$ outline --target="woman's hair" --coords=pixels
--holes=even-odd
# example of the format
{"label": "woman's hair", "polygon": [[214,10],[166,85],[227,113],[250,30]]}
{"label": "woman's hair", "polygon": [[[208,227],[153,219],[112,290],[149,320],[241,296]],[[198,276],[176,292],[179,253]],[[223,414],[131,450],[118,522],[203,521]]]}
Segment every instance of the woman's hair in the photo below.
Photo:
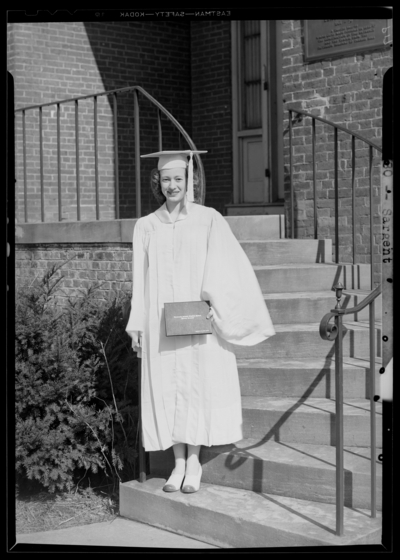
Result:
{"label": "woman's hair", "polygon": [[[150,184],[153,194],[160,206],[163,205],[166,199],[162,192],[160,181],[160,175],[159,170],[155,168],[151,171],[150,178]],[[194,202],[200,204],[201,202],[201,196],[200,177],[198,172],[195,168],[193,171],[193,184],[194,198]],[[186,181],[188,177],[188,171],[186,167]]]}

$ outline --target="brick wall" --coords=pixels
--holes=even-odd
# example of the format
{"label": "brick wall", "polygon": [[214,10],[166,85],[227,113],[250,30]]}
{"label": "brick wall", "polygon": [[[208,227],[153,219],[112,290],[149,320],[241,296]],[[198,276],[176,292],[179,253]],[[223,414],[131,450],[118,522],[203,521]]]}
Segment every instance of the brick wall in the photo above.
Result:
{"label": "brick wall", "polygon": [[[382,121],[382,81],[385,71],[392,66],[392,50],[387,48],[367,53],[308,63],[304,63],[304,30],[302,22],[294,20],[283,21],[282,32],[282,75],[284,104],[303,110],[345,126],[380,146]],[[293,127],[293,144],[294,148],[293,173],[295,192],[295,229],[298,237],[314,237],[314,226],[312,168],[312,140],[311,119],[306,119]],[[331,127],[316,125],[316,169],[318,204],[318,236],[334,239],[334,141]],[[351,262],[352,213],[351,168],[351,143],[346,133],[339,133],[339,232],[340,262]],[[369,245],[369,163],[367,145],[356,141],[356,262],[370,262]],[[374,221],[376,225],[374,253],[380,252],[380,231],[379,208],[380,202],[379,155],[374,150],[373,173],[373,192],[375,208]],[[289,189],[288,114],[285,109],[284,133],[285,165],[285,202],[288,210],[290,202]],[[379,281],[380,266],[376,264],[376,281]]]}
{"label": "brick wall", "polygon": [[[15,104],[16,108],[140,84],[170,111],[190,134],[190,72],[189,23],[175,22],[69,23],[52,23],[10,24],[8,28],[8,67],[15,79]],[[133,100],[132,94],[118,96],[118,124],[120,218],[135,217],[135,184]],[[100,207],[100,219],[111,219],[115,216],[114,173],[114,123],[111,98],[101,97],[98,101],[98,124]],[[95,198],[93,100],[79,102],[80,179],[82,220],[94,219],[94,204]],[[76,220],[76,176],[75,113],[74,102],[61,106],[61,178],[64,206],[62,220]],[[43,138],[43,178],[46,222],[58,220],[57,108],[53,106],[42,110]],[[40,189],[39,110],[26,113],[27,200],[29,221],[40,221]],[[147,134],[141,134],[141,154],[158,150],[157,129],[157,113],[146,100],[140,99],[140,117]],[[24,221],[22,115],[18,113],[16,119],[17,220]],[[146,214],[158,207],[148,187],[149,172],[154,163],[149,161],[142,165],[142,212]],[[178,133],[163,119],[163,149],[174,149],[178,143]]]}
{"label": "brick wall", "polygon": [[[190,82],[191,78],[190,55],[190,22],[173,20],[169,21],[122,22],[102,23],[85,23],[85,29],[106,89],[111,89],[135,85],[140,85],[172,114],[191,136],[191,103]],[[133,99],[132,95],[128,95],[120,101],[118,128],[121,136],[119,165],[121,218],[132,218],[136,216],[135,193],[134,138]],[[139,95],[141,132],[140,141],[140,153],[150,153],[158,150],[157,110],[145,99]],[[150,171],[156,164],[156,160],[143,160],[141,167],[142,214],[145,215],[159,207],[149,188]],[[177,149],[179,142],[179,134],[166,118],[162,118],[163,134],[163,149]],[[183,141],[182,148],[187,147]]]}
{"label": "brick wall", "polygon": [[192,50],[192,123],[193,139],[197,147],[210,151],[202,158],[206,175],[207,187],[205,205],[212,206],[224,214],[224,205],[233,201],[232,154],[232,116],[231,83],[231,34],[229,21],[212,21],[208,22],[191,22]]}
{"label": "brick wall", "polygon": [[[14,24],[9,26],[9,69],[15,76],[16,107],[138,84],[142,85],[174,115],[191,136],[199,149],[210,150],[203,158],[207,182],[206,204],[223,212],[225,204],[232,201],[231,62],[230,21],[178,22],[146,22],[112,23],[62,23]],[[392,49],[308,63],[304,63],[304,33],[302,21],[284,20],[282,34],[282,70],[283,104],[300,108],[343,125],[380,145],[382,116],[382,76],[392,64]],[[296,233],[300,238],[314,236],[313,220],[311,142],[311,123],[306,120],[293,126]],[[118,129],[121,218],[135,217],[135,181],[132,95],[118,97]],[[327,128],[317,126],[317,147],[318,236],[334,238],[333,133]],[[112,107],[105,97],[99,100],[99,180],[102,200],[101,219],[113,218],[114,187],[113,134]],[[349,262],[352,229],[350,144],[340,132],[339,137],[339,187],[340,260]],[[357,262],[369,262],[369,207],[368,150],[357,142],[356,217]],[[88,102],[80,108],[81,180],[82,203],[86,205],[84,219],[94,219],[93,132],[90,122],[92,108]],[[62,185],[70,208],[64,212],[63,219],[76,220],[74,107],[70,104],[61,117],[63,130]],[[57,177],[55,133],[56,115],[54,109],[43,111],[43,135],[48,149],[44,155],[46,220],[57,219]],[[27,118],[28,198],[30,222],[39,219],[40,183],[38,137],[38,115]],[[141,154],[158,150],[156,116],[146,101],[141,100],[141,121],[147,132],[141,135]],[[155,162],[147,160],[142,163],[142,213],[147,214],[157,207],[148,187],[148,175]],[[21,124],[17,122],[17,189],[18,220],[23,212],[21,161]],[[284,111],[285,206],[289,207],[288,176],[289,172],[287,111]],[[164,149],[176,148],[178,136],[165,124]],[[378,205],[380,201],[378,169],[379,158],[375,158],[373,171],[374,199]],[[379,229],[379,217],[377,212],[374,219]]]}
{"label": "brick wall", "polygon": [[66,264],[57,271],[55,277],[63,277],[57,298],[60,303],[68,297],[74,297],[79,295],[81,290],[100,283],[97,295],[100,299],[105,299],[122,291],[130,292],[132,288],[132,243],[90,243],[46,244],[42,243],[38,245],[29,245],[19,244],[16,248],[15,255],[15,280],[16,288],[23,286],[29,286],[42,278],[45,273],[55,265]]}
{"label": "brick wall", "polygon": [[[15,79],[15,108],[50,102],[76,96],[85,95],[104,90],[103,82],[82,23],[35,23],[9,25],[9,68]],[[76,191],[75,114],[74,103],[60,106],[61,170],[63,220],[76,220]],[[42,109],[43,143],[43,179],[45,206],[45,221],[58,221],[57,111],[55,105]],[[80,173],[82,219],[94,219],[94,168],[92,102],[81,102],[79,109]],[[113,145],[108,141],[112,136],[112,111],[105,97],[98,101],[99,127],[99,144],[101,212],[102,219],[114,218]],[[28,220],[33,222],[41,220],[40,205],[41,194],[39,132],[39,110],[26,111],[25,121],[26,129],[26,169]],[[17,209],[16,216],[18,221],[24,221],[22,112],[17,112],[15,121],[16,141],[16,174],[17,184],[16,195]]]}

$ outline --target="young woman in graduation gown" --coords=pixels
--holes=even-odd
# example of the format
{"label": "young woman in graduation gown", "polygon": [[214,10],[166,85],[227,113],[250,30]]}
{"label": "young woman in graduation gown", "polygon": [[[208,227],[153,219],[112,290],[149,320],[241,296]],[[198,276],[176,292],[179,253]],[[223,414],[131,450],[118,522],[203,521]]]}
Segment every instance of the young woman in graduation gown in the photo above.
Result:
{"label": "young woman in graduation gown", "polygon": [[[275,334],[273,326],[252,266],[226,221],[215,209],[203,206],[194,202],[192,151],[180,152],[161,152],[141,157],[158,157],[158,169],[152,173],[152,180],[159,188],[158,197],[165,201],[157,211],[137,220],[133,235],[133,285],[130,317],[126,329],[131,337],[134,350],[141,353],[142,363],[141,403],[143,444],[146,451],[164,450],[172,446],[175,458],[175,468],[164,487],[165,491],[195,492],[200,488],[201,470],[199,455],[200,447],[233,443],[242,439],[242,413],[238,372],[233,345],[255,345]],[[166,337],[164,318],[164,303],[198,301],[209,301],[213,334]]]}

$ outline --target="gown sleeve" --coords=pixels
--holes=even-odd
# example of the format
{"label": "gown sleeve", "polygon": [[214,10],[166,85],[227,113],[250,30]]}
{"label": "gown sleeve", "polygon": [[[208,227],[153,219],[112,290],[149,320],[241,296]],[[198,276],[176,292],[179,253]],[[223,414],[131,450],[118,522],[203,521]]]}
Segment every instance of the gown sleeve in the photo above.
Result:
{"label": "gown sleeve", "polygon": [[134,228],[133,237],[132,272],[132,292],[130,316],[125,330],[132,337],[132,345],[134,348],[138,346],[140,333],[144,332],[145,308],[145,282],[148,266],[148,261],[147,254],[144,247],[144,232],[142,224],[139,219]]}
{"label": "gown sleeve", "polygon": [[209,235],[207,256],[202,287],[202,299],[210,301],[214,311],[214,318],[213,323],[217,334],[232,344],[250,346],[257,344],[275,334],[274,328],[257,279],[251,264],[247,256],[234,235],[228,224],[221,214],[214,210],[213,218]]}

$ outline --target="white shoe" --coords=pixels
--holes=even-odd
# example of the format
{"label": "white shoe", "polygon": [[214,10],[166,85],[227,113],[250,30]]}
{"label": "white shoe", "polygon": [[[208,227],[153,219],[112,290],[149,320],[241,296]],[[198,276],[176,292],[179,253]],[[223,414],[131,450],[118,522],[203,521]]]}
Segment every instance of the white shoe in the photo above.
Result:
{"label": "white shoe", "polygon": [[185,478],[184,483],[182,488],[182,492],[187,493],[193,493],[197,492],[200,488],[200,483],[202,475],[202,468],[200,464],[199,466],[199,470],[197,475],[187,475]]}
{"label": "white shoe", "polygon": [[164,492],[173,492],[178,491],[181,487],[183,480],[185,476],[185,473],[181,474],[176,473],[175,474],[173,470],[169,478],[163,488]]}

